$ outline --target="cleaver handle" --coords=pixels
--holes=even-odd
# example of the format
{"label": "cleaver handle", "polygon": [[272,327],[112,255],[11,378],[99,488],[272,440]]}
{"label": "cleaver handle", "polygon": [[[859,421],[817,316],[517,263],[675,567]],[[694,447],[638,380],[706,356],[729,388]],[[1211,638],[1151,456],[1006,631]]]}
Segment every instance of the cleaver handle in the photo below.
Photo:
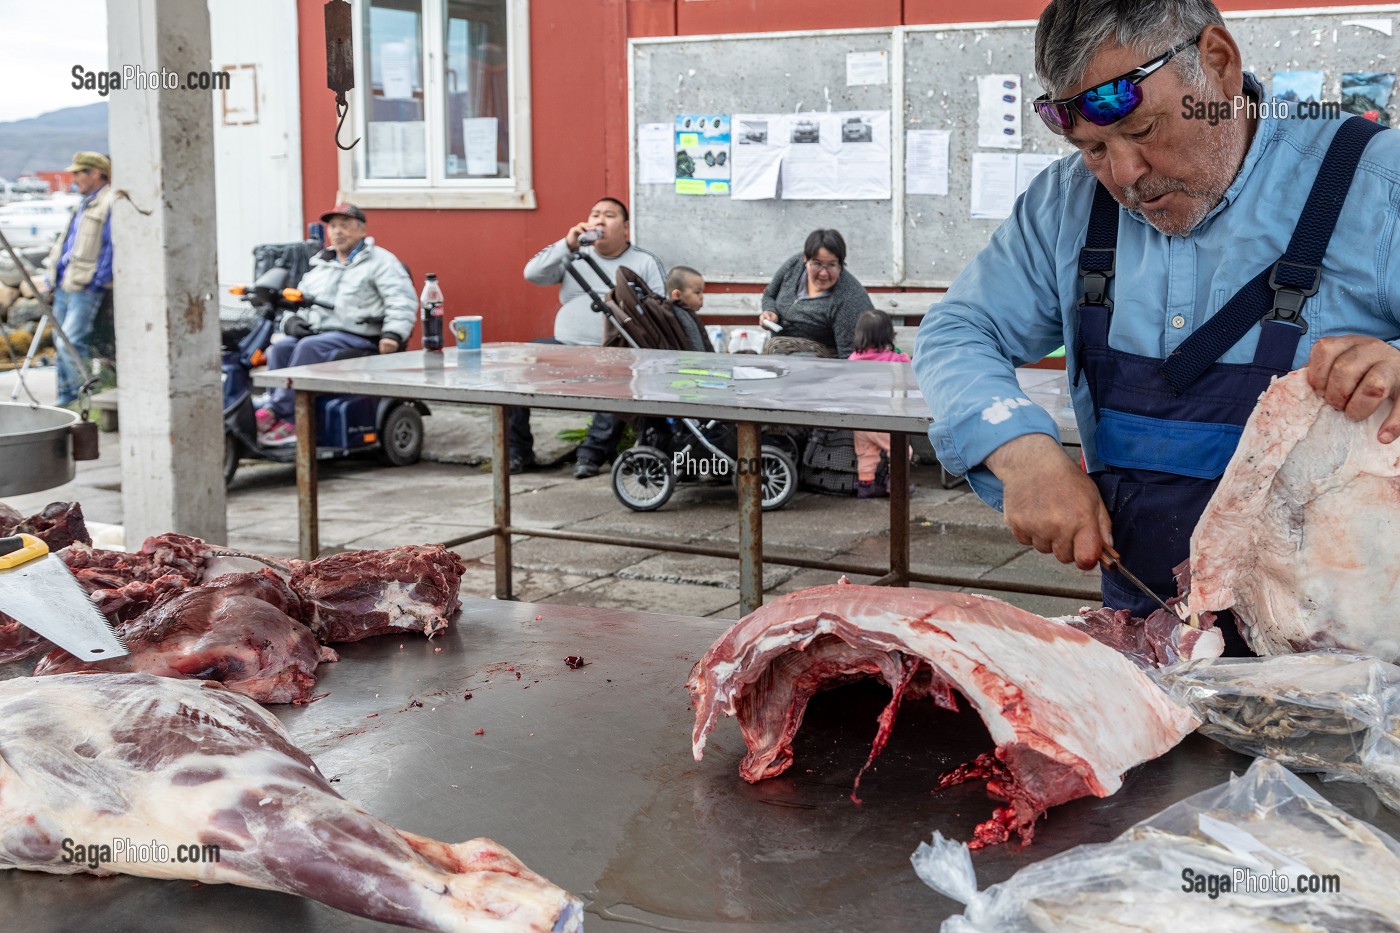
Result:
{"label": "cleaver handle", "polygon": [[7,570],[44,556],[50,552],[44,541],[32,535],[22,533],[17,535],[0,538],[0,570]]}

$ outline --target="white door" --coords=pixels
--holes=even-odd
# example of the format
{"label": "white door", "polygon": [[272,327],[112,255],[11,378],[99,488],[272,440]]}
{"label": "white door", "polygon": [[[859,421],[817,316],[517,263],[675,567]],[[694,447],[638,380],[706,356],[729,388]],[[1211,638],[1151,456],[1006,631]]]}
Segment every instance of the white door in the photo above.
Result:
{"label": "white door", "polygon": [[212,70],[230,73],[229,89],[213,92],[218,272],[222,308],[237,308],[239,303],[228,294],[228,285],[250,284],[253,267],[252,248],[258,244],[294,241],[303,238],[297,32],[295,0],[244,0],[234,3],[209,1]]}

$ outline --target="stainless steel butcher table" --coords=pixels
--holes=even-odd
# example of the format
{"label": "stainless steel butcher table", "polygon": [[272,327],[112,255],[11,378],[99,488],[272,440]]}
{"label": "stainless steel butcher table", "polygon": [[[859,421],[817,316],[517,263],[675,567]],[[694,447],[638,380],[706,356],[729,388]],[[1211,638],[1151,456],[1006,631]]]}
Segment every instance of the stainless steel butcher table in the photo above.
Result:
{"label": "stainless steel butcher table", "polygon": [[[342,795],[398,828],[453,842],[485,835],[506,846],[535,871],[586,900],[589,931],[928,931],[961,907],[923,886],[910,867],[909,854],[936,829],[963,840],[996,805],[976,783],[931,794],[937,775],[992,747],[976,714],[942,712],[923,702],[905,702],[888,746],[861,784],[861,807],[848,798],[889,691],[870,681],[815,697],[795,742],[795,763],[785,775],[749,786],[737,775],[743,744],[735,721],[721,719],[699,764],[690,755],[693,718],[683,686],[693,664],[727,624],[713,619],[468,599],[450,632],[436,638],[383,636],[340,647],[341,661],[320,667],[317,692],[330,695],[305,707],[271,707]],[[139,930],[145,933],[391,930],[291,895],[186,882],[0,871],[0,917],[27,931]],[[1243,772],[1250,760],[1195,734],[1164,757],[1134,769],[1113,798],[1076,800],[1051,810],[1027,849],[1001,846],[973,855],[980,885],[1002,881],[1018,868],[1081,843],[1105,841],[1177,800]],[[1400,823],[1365,787],[1309,782],[1348,810],[1397,835]],[[0,677],[24,674],[31,662],[0,668]],[[563,660],[571,655],[587,662],[574,671]]]}
{"label": "stainless steel butcher table", "polygon": [[[626,415],[693,417],[737,422],[739,462],[758,463],[763,424],[888,431],[897,449],[908,434],[925,433],[932,419],[908,364],[526,344],[493,344],[478,352],[405,353],[367,357],[260,373],[254,380],[259,387],[289,386],[296,391],[299,554],[308,559],[319,554],[314,399],[316,393],[346,393],[493,405],[493,527],[446,543],[453,544],[494,536],[497,598],[513,599],[511,544],[513,535],[540,536],[734,558],[740,561],[740,610],[746,614],[762,604],[762,543],[760,478],[755,471],[738,471],[739,553],[711,546],[523,527],[511,524],[506,406],[614,412]],[[860,567],[826,561],[768,556],[771,563],[872,575],[894,585],[913,582],[1019,590],[1086,599],[1094,592],[911,572],[909,560],[908,463],[893,457],[890,469],[890,552],[888,568]],[[1055,415],[1064,443],[1079,443],[1062,371],[1022,370],[1020,378],[1028,395]]]}

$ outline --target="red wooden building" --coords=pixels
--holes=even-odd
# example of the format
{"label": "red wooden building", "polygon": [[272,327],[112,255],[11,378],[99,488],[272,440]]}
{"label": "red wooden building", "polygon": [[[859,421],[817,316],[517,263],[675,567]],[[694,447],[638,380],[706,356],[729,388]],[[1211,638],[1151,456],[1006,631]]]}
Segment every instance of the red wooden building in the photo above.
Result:
{"label": "red wooden building", "polygon": [[[485,314],[487,340],[521,340],[550,334],[556,303],[553,292],[525,283],[521,270],[529,257],[581,219],[598,196],[607,193],[630,201],[627,78],[629,37],[706,35],[1035,19],[1045,5],[1037,0],[986,0],[977,4],[934,0],[355,0],[356,86],[362,141],[350,155],[336,151],[333,96],[326,86],[323,0],[298,0],[303,212],[311,220],[342,197],[359,204],[369,213],[371,233],[410,264],[416,276],[437,271],[452,312]],[[1224,0],[1223,11],[1323,6],[1315,0]],[[442,62],[443,68],[423,68],[423,62]],[[494,133],[496,159],[488,151]]]}

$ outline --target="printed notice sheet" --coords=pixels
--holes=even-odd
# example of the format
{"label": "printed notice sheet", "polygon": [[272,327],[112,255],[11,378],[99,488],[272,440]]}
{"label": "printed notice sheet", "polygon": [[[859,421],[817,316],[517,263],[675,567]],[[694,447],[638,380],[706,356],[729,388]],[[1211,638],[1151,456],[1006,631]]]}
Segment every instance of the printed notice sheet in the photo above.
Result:
{"label": "printed notice sheet", "polygon": [[672,184],[675,178],[674,134],[672,125],[665,123],[645,123],[638,126],[637,153],[637,175],[639,184]]}
{"label": "printed notice sheet", "polygon": [[948,195],[948,162],[950,130],[909,130],[907,134],[906,151],[906,193],[911,194]]}
{"label": "printed notice sheet", "polygon": [[973,218],[1004,219],[1010,215],[1016,195],[1016,155],[1009,153],[973,153],[970,200],[970,213]]}

